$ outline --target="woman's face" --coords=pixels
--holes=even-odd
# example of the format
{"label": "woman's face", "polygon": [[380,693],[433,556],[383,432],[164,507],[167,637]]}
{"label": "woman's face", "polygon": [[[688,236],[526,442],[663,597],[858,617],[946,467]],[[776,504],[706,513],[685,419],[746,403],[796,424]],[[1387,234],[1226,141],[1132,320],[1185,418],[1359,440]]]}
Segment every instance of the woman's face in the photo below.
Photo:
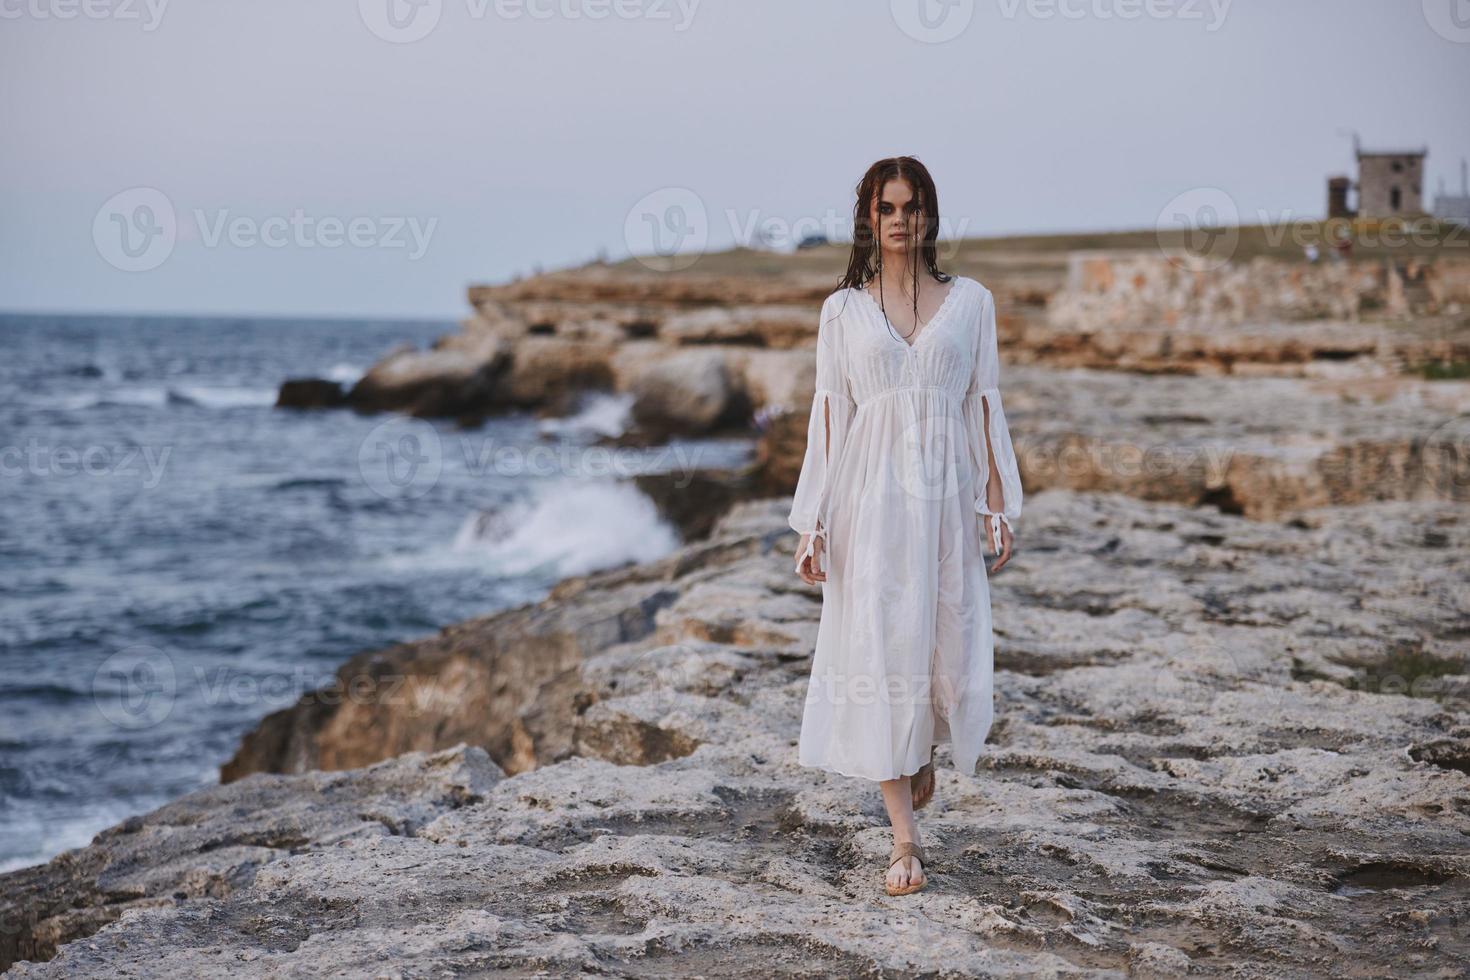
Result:
{"label": "woman's face", "polygon": [[924,233],[925,216],[920,212],[919,204],[913,188],[908,181],[900,178],[887,180],[877,198],[870,207],[869,217],[878,239],[878,244],[883,250],[896,253],[907,253]]}

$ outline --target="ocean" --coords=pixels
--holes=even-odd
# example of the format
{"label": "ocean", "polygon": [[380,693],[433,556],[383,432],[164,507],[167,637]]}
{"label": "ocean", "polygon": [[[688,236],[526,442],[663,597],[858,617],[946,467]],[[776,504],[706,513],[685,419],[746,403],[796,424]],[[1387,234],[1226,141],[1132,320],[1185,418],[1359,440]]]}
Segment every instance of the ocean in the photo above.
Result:
{"label": "ocean", "polygon": [[648,449],[598,447],[593,441],[626,425],[627,396],[591,395],[569,420],[541,420],[522,412],[473,427],[341,410],[298,412],[273,408],[277,387],[287,377],[327,377],[348,383],[393,346],[421,346],[456,327],[450,322],[0,315],[0,854],[0,871],[43,862],[129,816],[216,781],[219,768],[255,721],[330,679],[338,664],[360,651],[433,633],[443,625],[538,599],[561,577],[665,555],[679,545],[678,534],[626,478],[636,473],[736,465],[750,456],[745,440],[686,441]]}

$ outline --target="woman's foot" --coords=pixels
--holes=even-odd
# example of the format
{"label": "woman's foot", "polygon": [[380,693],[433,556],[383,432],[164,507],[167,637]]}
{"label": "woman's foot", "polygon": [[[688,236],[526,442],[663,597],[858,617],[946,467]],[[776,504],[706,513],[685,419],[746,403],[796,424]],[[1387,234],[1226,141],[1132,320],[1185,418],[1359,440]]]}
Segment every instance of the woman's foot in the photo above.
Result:
{"label": "woman's foot", "polygon": [[928,881],[924,866],[925,855],[921,846],[913,842],[897,842],[890,853],[890,864],[885,880],[885,888],[888,895],[895,896],[913,893],[923,888]]}
{"label": "woman's foot", "polygon": [[931,760],[920,768],[911,778],[912,805],[914,810],[921,809],[930,802],[933,797],[936,784],[934,766],[934,755],[935,749],[931,747]]}

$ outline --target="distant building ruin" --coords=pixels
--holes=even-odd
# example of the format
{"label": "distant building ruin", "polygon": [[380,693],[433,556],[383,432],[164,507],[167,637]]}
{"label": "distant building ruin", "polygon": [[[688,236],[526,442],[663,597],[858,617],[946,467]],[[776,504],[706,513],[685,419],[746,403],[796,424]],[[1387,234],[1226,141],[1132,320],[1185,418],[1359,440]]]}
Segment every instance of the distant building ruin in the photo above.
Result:
{"label": "distant building ruin", "polygon": [[[1334,175],[1328,179],[1328,218],[1368,217],[1373,218],[1424,216],[1423,189],[1424,162],[1429,149],[1364,150],[1354,134],[1354,148],[1358,166],[1358,175],[1356,183],[1344,175]],[[1356,203],[1349,203],[1349,193],[1356,190]]]}
{"label": "distant building ruin", "polygon": [[1328,200],[1327,215],[1328,219],[1339,218],[1350,218],[1354,216],[1355,212],[1349,201],[1349,194],[1353,185],[1352,179],[1344,175],[1338,175],[1328,178]]}

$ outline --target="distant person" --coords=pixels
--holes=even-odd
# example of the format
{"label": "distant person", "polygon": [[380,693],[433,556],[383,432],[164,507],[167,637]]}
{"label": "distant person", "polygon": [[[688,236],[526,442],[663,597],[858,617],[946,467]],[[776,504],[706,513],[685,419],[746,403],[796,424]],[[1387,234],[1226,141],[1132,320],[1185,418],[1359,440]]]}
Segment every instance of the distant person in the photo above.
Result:
{"label": "distant person", "polygon": [[[928,877],[914,813],[934,798],[935,748],[948,742],[954,768],[971,776],[993,721],[993,637],[988,576],[1003,569],[1013,553],[1012,523],[1021,513],[1022,487],[1000,395],[995,296],[977,280],[937,269],[936,242],[940,220],[935,183],[919,160],[906,156],[881,160],[871,166],[858,185],[848,272],[823,303],[817,336],[816,379],[805,453],[788,523],[801,534],[796,572],[807,584],[822,584],[823,605],[799,739],[799,764],[878,782],[895,837],[884,882],[890,896],[923,889]],[[989,573],[983,560],[987,542],[998,557]]]}
{"label": "distant person", "polygon": [[1306,259],[1309,263],[1315,263],[1319,260],[1320,252],[1316,243],[1308,243],[1304,248],[1304,252]]}

